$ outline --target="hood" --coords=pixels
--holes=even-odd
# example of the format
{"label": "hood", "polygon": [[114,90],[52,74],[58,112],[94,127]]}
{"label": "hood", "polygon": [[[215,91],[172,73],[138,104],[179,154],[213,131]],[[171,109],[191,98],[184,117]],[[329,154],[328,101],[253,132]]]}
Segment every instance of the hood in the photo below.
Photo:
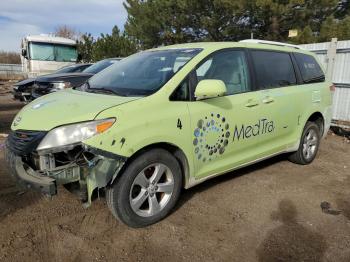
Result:
{"label": "hood", "polygon": [[38,77],[36,79],[37,82],[45,82],[62,81],[68,81],[71,79],[80,77],[85,79],[89,78],[94,75],[90,73],[86,73],[80,72],[82,73],[70,73],[52,74],[46,75]]}
{"label": "hood", "polygon": [[39,98],[24,107],[16,116],[11,127],[12,130],[25,130],[48,131],[55,127],[67,124],[85,121],[92,120],[102,111],[108,108],[126,103],[141,98],[139,97],[123,97],[111,95],[99,94],[84,92],[71,89],[56,92]]}
{"label": "hood", "polygon": [[18,82],[13,85],[15,86],[21,86],[31,84],[35,81],[35,78],[29,78]]}

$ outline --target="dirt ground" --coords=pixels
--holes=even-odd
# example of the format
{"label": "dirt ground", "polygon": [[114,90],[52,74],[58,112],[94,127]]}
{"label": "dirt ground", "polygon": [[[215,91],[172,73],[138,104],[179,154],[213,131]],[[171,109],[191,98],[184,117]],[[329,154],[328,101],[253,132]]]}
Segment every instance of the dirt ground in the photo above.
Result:
{"label": "dirt ground", "polygon": [[[345,138],[330,134],[322,142],[318,156],[311,165],[301,166],[290,163],[283,156],[274,158],[255,165],[208,181],[189,190],[184,191],[175,211],[167,218],[159,223],[144,229],[131,229],[115,220],[108,210],[104,199],[98,199],[89,209],[84,209],[75,197],[60,187],[58,196],[50,200],[35,192],[20,192],[15,186],[4,166],[3,154],[0,149],[0,261],[185,261],[320,261],[350,261],[350,142]],[[0,133],[7,133],[12,119],[21,105],[10,100],[9,95],[0,95]],[[5,138],[0,138],[0,148]]]}

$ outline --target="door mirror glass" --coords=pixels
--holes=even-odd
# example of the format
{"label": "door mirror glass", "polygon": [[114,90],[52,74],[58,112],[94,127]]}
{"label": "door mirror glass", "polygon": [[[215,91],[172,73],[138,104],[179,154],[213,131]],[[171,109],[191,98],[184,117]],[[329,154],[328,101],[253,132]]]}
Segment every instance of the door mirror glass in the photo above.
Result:
{"label": "door mirror glass", "polygon": [[22,56],[26,58],[27,58],[27,50],[26,49],[22,49],[21,52]]}
{"label": "door mirror glass", "polygon": [[223,96],[225,95],[227,91],[225,83],[221,80],[207,79],[199,82],[196,88],[195,93],[196,100],[200,100],[217,97]]}

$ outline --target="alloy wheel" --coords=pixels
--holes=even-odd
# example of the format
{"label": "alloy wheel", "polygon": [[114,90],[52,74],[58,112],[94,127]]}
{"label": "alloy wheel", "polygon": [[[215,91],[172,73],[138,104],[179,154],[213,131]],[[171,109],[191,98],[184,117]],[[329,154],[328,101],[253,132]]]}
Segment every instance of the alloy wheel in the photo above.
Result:
{"label": "alloy wheel", "polygon": [[167,205],[173,193],[174,189],[174,178],[173,174],[169,168],[165,165],[161,163],[156,163],[148,166],[141,171],[135,178],[131,187],[129,199],[130,205],[133,211],[138,215],[142,217],[148,217],[156,215]]}
{"label": "alloy wheel", "polygon": [[309,129],[304,138],[303,145],[303,156],[307,159],[311,159],[315,155],[318,142],[318,137],[316,131],[312,129]]}

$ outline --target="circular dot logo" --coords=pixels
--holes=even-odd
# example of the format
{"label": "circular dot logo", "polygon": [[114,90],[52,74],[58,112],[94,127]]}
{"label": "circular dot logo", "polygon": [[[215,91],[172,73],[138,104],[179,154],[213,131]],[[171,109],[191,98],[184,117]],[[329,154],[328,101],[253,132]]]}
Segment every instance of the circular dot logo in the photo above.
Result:
{"label": "circular dot logo", "polygon": [[203,119],[198,120],[197,125],[193,133],[194,137],[193,139],[194,151],[197,159],[203,162],[210,161],[216,158],[224,153],[226,148],[228,144],[228,140],[230,136],[229,125],[226,121],[225,117],[220,116],[220,114],[216,114],[212,113],[209,117],[207,116]]}

